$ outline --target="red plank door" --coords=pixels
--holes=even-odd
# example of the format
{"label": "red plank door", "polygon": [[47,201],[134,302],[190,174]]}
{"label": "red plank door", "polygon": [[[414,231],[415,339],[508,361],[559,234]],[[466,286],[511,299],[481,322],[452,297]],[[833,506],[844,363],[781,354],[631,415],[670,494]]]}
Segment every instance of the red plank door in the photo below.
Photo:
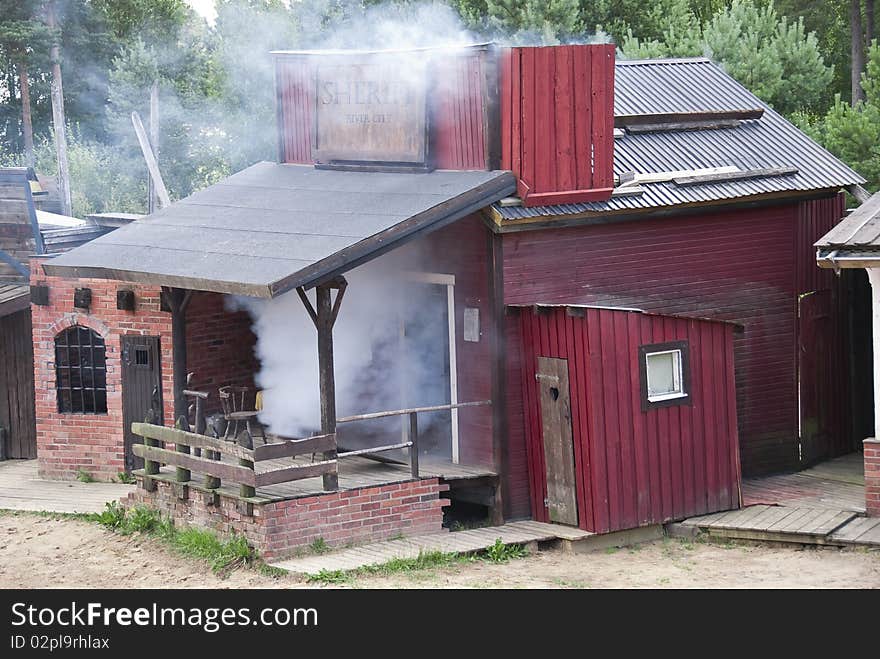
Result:
{"label": "red plank door", "polygon": [[550,521],[574,526],[578,526],[578,516],[569,388],[568,363],[565,359],[538,357],[536,378],[539,390],[542,425],[542,436],[545,460],[547,492],[545,503],[548,509]]}
{"label": "red plank door", "polygon": [[827,289],[800,295],[798,302],[799,329],[798,352],[798,382],[800,417],[800,459],[803,466],[809,465],[832,456],[833,437],[832,401],[835,395],[830,389],[832,369],[830,352],[831,294]]}

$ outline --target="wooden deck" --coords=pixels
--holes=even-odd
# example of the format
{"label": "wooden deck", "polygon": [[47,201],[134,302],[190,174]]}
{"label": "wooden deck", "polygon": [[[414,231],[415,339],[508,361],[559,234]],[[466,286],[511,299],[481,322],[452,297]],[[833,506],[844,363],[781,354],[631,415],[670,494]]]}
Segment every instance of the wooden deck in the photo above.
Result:
{"label": "wooden deck", "polygon": [[814,544],[880,546],[880,519],[865,518],[863,457],[861,453],[853,453],[820,464],[797,473],[747,479],[743,483],[744,509],[713,514],[686,520],[682,526],[698,528],[702,532],[719,537]]}
{"label": "wooden deck", "polygon": [[863,455],[857,452],[822,463],[812,468],[796,473],[757,478],[744,479],[742,487],[744,507],[761,504],[846,510],[864,513],[864,486]]}
{"label": "wooden deck", "polygon": [[322,571],[353,570],[365,566],[382,564],[396,558],[417,558],[420,552],[439,551],[446,553],[468,553],[483,550],[493,545],[499,538],[505,545],[558,540],[581,541],[595,534],[572,527],[529,521],[518,521],[499,526],[452,532],[446,532],[417,537],[381,542],[319,555],[311,555],[280,561],[272,564],[276,567],[300,574],[316,574]]}
{"label": "wooden deck", "polygon": [[[339,460],[339,490],[348,490],[407,481],[412,479],[409,465],[380,462],[359,456]],[[496,473],[484,467],[476,467],[422,458],[420,462],[420,478],[436,478],[452,483],[497,477]],[[316,495],[325,493],[320,476],[306,479],[257,488],[253,503],[265,503]],[[257,463],[257,473],[289,466],[310,464],[310,459],[289,459],[268,460]],[[219,493],[238,497],[239,486],[223,484]],[[165,466],[159,471],[168,480],[174,480],[174,468]],[[190,483],[197,485],[204,481],[204,475],[193,470]],[[224,456],[223,460],[235,464],[235,458]]]}
{"label": "wooden deck", "polygon": [[84,483],[76,481],[50,481],[38,479],[37,460],[10,460],[0,462],[0,509],[41,512],[80,513],[101,512],[107,503],[125,497],[134,489],[133,485],[106,483]]}

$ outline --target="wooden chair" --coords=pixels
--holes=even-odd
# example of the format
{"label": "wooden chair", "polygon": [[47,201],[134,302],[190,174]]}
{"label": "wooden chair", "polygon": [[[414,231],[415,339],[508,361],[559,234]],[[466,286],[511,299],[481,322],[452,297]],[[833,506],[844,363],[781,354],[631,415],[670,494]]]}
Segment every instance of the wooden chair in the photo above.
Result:
{"label": "wooden chair", "polygon": [[230,385],[219,388],[218,392],[224,418],[227,422],[223,440],[235,442],[241,430],[246,429],[253,438],[261,437],[265,445],[268,441],[262,425],[257,418],[259,411],[256,404],[256,397],[251,404],[251,388],[242,386]]}

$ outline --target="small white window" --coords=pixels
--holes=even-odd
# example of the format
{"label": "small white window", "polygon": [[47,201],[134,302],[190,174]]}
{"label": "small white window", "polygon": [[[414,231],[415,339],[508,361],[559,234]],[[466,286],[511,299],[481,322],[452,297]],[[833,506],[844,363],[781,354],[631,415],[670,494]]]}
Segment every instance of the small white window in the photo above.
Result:
{"label": "small white window", "polygon": [[647,393],[649,402],[655,402],[684,397],[687,395],[684,386],[682,367],[682,352],[678,349],[655,352],[650,352],[645,354],[646,365]]}

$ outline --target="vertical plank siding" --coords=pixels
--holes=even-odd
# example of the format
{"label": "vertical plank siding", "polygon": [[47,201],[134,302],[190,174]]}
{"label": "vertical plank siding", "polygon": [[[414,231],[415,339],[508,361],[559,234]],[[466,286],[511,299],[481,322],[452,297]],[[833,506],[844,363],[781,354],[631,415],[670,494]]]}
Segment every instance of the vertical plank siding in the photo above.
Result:
{"label": "vertical plank siding", "polygon": [[571,46],[510,48],[502,51],[499,77],[502,136],[502,168],[512,170],[519,178],[519,193],[525,206],[531,206],[592,201],[610,198],[613,181],[613,115],[614,47],[610,45],[577,45]]}
{"label": "vertical plank siding", "polygon": [[[588,304],[639,308],[660,313],[688,315],[735,321],[744,326],[744,332],[735,337],[738,412],[743,471],[749,475],[798,467],[798,422],[796,358],[797,296],[795,288],[796,257],[793,250],[777,250],[772,260],[766,257],[766,245],[795,245],[801,210],[798,203],[765,208],[664,218],[648,218],[632,222],[553,229],[505,235],[505,304],[555,303]],[[521,440],[511,424],[511,451],[518,450]]]}
{"label": "vertical plank siding", "polygon": [[[521,349],[520,354],[532,514],[539,521],[549,521],[544,500],[546,489],[538,387],[534,377],[538,357],[565,358],[568,362],[580,527],[595,532],[607,532],[738,507],[740,480],[736,423],[732,325],[704,320],[674,318],[606,309],[586,308],[583,318],[571,316],[564,307],[534,312],[527,308],[520,314]],[[689,404],[642,411],[639,375],[639,346],[679,340],[688,341],[691,380]]]}
{"label": "vertical plank siding", "polygon": [[[497,66],[494,53],[486,50],[467,50],[459,54],[435,59],[431,67],[431,85],[428,96],[431,154],[434,166],[441,169],[482,170],[494,168],[489,162],[488,95],[489,67]],[[307,56],[284,56],[276,59],[276,76],[279,130],[279,146],[281,163],[312,164],[311,138],[315,97],[313,61]]]}
{"label": "vertical plank siding", "polygon": [[315,100],[314,76],[309,61],[306,57],[285,57],[276,59],[276,101],[278,105],[278,133],[280,137],[280,160],[285,163],[312,164],[311,143],[313,108]]}
{"label": "vertical plank siding", "polygon": [[0,426],[6,430],[4,453],[7,458],[32,459],[36,457],[36,429],[33,345],[30,308],[0,318]]}

